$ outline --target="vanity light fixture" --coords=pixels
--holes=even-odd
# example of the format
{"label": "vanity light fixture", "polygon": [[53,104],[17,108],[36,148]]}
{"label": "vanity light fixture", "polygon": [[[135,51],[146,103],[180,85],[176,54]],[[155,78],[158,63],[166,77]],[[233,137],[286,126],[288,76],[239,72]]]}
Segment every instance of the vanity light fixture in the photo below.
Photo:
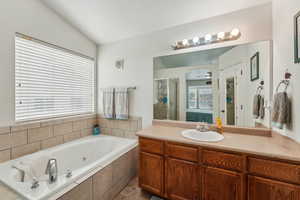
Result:
{"label": "vanity light fixture", "polygon": [[232,30],[230,34],[231,34],[231,37],[236,37],[240,35],[240,30],[236,28]]}
{"label": "vanity light fixture", "polygon": [[193,43],[196,44],[198,44],[199,40],[200,40],[199,37],[194,37],[193,39]]}
{"label": "vanity light fixture", "polygon": [[205,34],[205,40],[206,42],[210,42],[212,39],[212,35],[211,34],[207,34],[206,36]]}
{"label": "vanity light fixture", "polygon": [[186,39],[179,41],[176,42],[174,46],[173,44],[172,47],[174,50],[184,49],[182,48],[188,48],[206,45],[214,43],[218,43],[227,41],[231,41],[236,40],[240,38],[241,34],[240,30],[237,28],[235,28],[230,31],[226,32],[220,32],[216,34],[207,34],[203,37],[199,37],[197,36],[192,39]]}
{"label": "vanity light fixture", "polygon": [[186,46],[189,44],[188,40],[186,39],[185,38],[182,42],[183,45]]}
{"label": "vanity light fixture", "polygon": [[219,32],[217,35],[217,39],[220,40],[224,40],[225,36],[225,32]]}

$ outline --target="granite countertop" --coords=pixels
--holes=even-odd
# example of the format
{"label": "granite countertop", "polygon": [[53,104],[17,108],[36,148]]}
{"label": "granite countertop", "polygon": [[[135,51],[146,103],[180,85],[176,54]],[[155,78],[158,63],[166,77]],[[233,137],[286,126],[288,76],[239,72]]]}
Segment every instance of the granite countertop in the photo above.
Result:
{"label": "granite countertop", "polygon": [[14,192],[4,185],[5,184],[0,183],[0,197],[1,195],[0,199],[7,200],[24,200],[24,198],[23,198]]}
{"label": "granite countertop", "polygon": [[183,137],[180,133],[186,128],[181,128],[169,126],[162,126],[154,125],[138,132],[137,131],[137,136],[162,140],[165,140],[182,143],[196,145],[223,150],[235,151],[238,152],[258,155],[265,156],[278,159],[283,159],[287,160],[300,162],[300,144],[293,141],[283,136],[276,134],[272,134],[272,137],[260,136],[232,133],[224,133],[225,139],[219,142],[200,142],[188,139]]}

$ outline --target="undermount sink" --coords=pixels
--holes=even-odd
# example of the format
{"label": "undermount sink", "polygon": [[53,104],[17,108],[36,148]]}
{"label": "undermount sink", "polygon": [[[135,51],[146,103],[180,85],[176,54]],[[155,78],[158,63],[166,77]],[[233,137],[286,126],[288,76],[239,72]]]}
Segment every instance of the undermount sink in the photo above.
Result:
{"label": "undermount sink", "polygon": [[182,136],[186,138],[198,141],[207,142],[218,142],[224,139],[224,136],[214,131],[211,131],[201,132],[197,130],[193,129],[188,129],[190,130],[186,130],[182,131]]}

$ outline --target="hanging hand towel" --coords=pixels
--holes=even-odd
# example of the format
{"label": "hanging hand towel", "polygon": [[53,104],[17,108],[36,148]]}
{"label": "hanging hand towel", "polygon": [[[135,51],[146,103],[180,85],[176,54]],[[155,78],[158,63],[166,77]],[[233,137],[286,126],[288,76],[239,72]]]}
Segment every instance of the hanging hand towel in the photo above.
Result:
{"label": "hanging hand towel", "polygon": [[103,95],[102,99],[103,103],[103,114],[105,118],[109,119],[113,119],[114,117],[114,88],[106,88],[104,89],[103,90]]}
{"label": "hanging hand towel", "polygon": [[115,91],[115,111],[116,119],[123,120],[127,120],[129,117],[129,104],[128,89],[126,88],[116,88]]}
{"label": "hanging hand towel", "polygon": [[265,113],[264,101],[264,97],[262,96],[261,95],[260,100],[259,113],[259,117],[262,119],[264,119]]}
{"label": "hanging hand towel", "polygon": [[254,118],[258,118],[259,117],[260,103],[261,96],[259,94],[255,94],[254,96],[253,103],[253,114]]}
{"label": "hanging hand towel", "polygon": [[273,126],[274,126],[281,129],[283,128],[284,124],[288,124],[290,123],[291,115],[290,101],[288,97],[286,92],[281,92],[276,94],[275,93],[274,100],[272,111],[272,121]]}

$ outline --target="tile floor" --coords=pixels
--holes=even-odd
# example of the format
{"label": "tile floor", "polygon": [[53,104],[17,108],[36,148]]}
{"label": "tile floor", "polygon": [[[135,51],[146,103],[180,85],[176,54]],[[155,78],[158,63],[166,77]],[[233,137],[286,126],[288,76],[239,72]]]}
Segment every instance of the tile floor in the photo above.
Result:
{"label": "tile floor", "polygon": [[138,178],[136,177],[124,188],[114,200],[150,200],[152,195],[146,192],[141,190],[138,186]]}

